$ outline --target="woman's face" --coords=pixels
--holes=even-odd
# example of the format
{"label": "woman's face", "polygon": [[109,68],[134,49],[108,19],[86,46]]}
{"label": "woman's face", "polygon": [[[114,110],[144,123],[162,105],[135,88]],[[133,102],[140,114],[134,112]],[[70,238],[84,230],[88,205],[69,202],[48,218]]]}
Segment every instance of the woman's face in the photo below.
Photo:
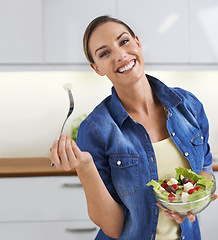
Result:
{"label": "woman's face", "polygon": [[144,75],[144,60],[142,54],[142,50],[141,45],[137,37],[133,38],[126,28],[121,24],[113,22],[107,22],[97,27],[93,32],[89,40],[89,48],[95,63],[90,65],[100,76],[106,75],[112,82],[114,86],[118,85],[122,86],[123,85],[130,84],[141,79]]}

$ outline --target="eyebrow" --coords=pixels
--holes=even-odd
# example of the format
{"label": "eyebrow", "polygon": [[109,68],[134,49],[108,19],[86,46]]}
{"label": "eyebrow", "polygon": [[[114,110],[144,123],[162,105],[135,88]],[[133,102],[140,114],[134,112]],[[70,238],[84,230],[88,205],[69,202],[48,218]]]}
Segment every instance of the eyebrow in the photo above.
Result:
{"label": "eyebrow", "polygon": [[[95,50],[95,56],[97,52],[97,51],[101,50],[107,47],[108,46],[104,45],[100,47]],[[129,34],[126,32],[124,32],[120,34],[116,39],[117,41],[125,34]]]}

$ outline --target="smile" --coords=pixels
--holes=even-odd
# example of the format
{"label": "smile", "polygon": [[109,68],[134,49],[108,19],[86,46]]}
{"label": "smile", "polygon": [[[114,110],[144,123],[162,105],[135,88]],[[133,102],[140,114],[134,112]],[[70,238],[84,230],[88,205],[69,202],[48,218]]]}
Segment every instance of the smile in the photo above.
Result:
{"label": "smile", "polygon": [[132,69],[135,64],[135,60],[131,60],[126,66],[121,67],[116,70],[120,73],[121,73],[125,72],[131,69]]}

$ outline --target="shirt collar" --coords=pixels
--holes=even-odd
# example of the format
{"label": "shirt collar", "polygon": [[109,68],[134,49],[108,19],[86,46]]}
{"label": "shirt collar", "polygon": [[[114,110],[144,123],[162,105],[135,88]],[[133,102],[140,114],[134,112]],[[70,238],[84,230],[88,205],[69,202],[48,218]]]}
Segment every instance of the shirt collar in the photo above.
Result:
{"label": "shirt collar", "polygon": [[[172,89],[166,86],[166,85],[156,78],[146,74],[146,76],[152,89],[154,93],[164,106],[167,111],[172,108],[177,106],[182,100]],[[119,100],[118,96],[114,87],[112,87],[112,111],[115,122],[117,122],[117,123],[120,128],[127,117],[130,117],[128,113],[124,108],[122,105],[121,101]]]}
{"label": "shirt collar", "polygon": [[173,89],[168,87],[162,82],[156,78],[148,75],[146,75],[147,78],[152,89],[154,93],[167,110],[169,110],[172,108],[177,106],[182,100],[173,90]]}

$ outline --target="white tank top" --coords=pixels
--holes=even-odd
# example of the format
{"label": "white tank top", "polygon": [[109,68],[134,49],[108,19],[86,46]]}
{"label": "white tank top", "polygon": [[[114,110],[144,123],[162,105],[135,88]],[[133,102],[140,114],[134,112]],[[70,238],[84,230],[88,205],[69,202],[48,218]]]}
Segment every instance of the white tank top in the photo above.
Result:
{"label": "white tank top", "polygon": [[[163,140],[159,142],[153,143],[152,143],[154,150],[157,163],[157,166],[159,178],[161,178],[167,175],[172,172],[175,172],[175,168],[180,167],[186,168],[190,168],[190,165],[187,159],[183,156],[174,143],[173,141],[170,137],[168,138]],[[179,240],[181,232],[180,225],[175,222],[174,220],[170,220],[164,213],[165,212],[161,209],[160,208],[157,227],[157,234],[155,239],[158,240]]]}

